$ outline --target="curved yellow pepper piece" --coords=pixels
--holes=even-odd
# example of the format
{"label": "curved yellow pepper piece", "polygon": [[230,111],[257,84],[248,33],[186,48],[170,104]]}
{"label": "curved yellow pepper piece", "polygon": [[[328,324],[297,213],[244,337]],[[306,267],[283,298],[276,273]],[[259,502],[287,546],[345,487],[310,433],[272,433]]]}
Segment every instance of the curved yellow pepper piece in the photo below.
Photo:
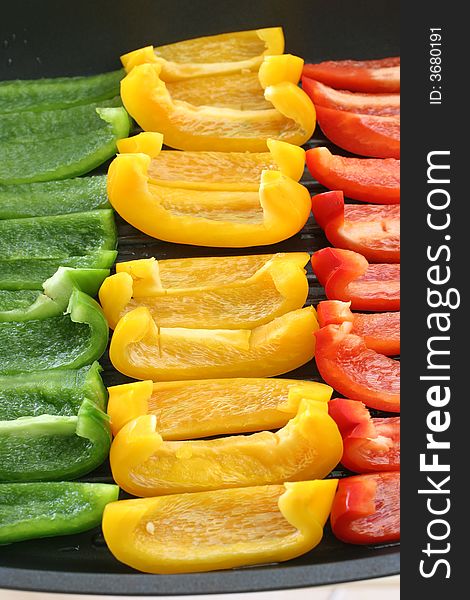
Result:
{"label": "curved yellow pepper piece", "polygon": [[166,241],[194,245],[224,247],[245,247],[272,244],[288,238],[300,231],[307,221],[311,208],[310,194],[305,187],[277,171],[262,171],[259,192],[203,190],[191,190],[156,185],[149,182],[148,171],[151,160],[150,156],[143,154],[119,154],[109,166],[107,183],[110,202],[117,212],[133,226],[147,234]]}
{"label": "curved yellow pepper piece", "polygon": [[155,63],[161,66],[162,80],[167,81],[175,81],[200,76],[238,72],[246,69],[257,70],[265,55],[281,55],[284,51],[284,38],[281,26],[262,29],[236,32],[208,36],[157,47],[149,46],[134,51],[121,56],[121,61],[127,72],[137,65],[148,63]]}
{"label": "curved yellow pepper piece", "polygon": [[103,518],[103,533],[109,549],[119,561],[141,571],[158,574],[209,571],[265,563],[286,561],[311,550],[322,540],[323,529],[330,512],[337,485],[337,479],[330,479],[261,486],[112,502],[105,507]]}
{"label": "curved yellow pepper piece", "polygon": [[309,307],[290,312],[252,330],[158,328],[147,307],[139,307],[126,314],[118,323],[111,341],[109,353],[112,364],[121,373],[137,379],[151,379],[157,381],[170,381],[186,379],[200,379],[226,377],[269,377],[288,372],[304,364],[313,358],[315,349],[314,333],[318,328],[315,310]]}
{"label": "curved yellow pepper piece", "polygon": [[165,143],[171,147],[183,150],[242,151],[261,152],[266,151],[268,138],[279,139],[299,146],[305,143],[312,135],[316,122],[315,108],[306,93],[291,81],[286,81],[265,87],[264,98],[274,106],[263,110],[241,110],[211,106],[195,106],[180,100],[174,100],[160,77],[161,66],[157,64],[143,64],[135,67],[121,82],[121,95],[124,106],[130,114],[144,130],[161,132],[165,138]]}
{"label": "curved yellow pepper piece", "polygon": [[[194,288],[162,288],[155,260],[147,259],[136,261],[137,274],[130,261],[130,272],[119,272],[105,279],[99,291],[99,298],[109,325],[113,330],[121,317],[137,307],[146,306],[158,326],[215,329],[252,329],[288,312],[300,308],[304,305],[308,295],[308,283],[304,267],[309,259],[309,253],[281,253],[271,258],[250,277],[220,285],[204,285]],[[232,269],[237,270],[237,257],[232,257]],[[200,263],[205,263],[205,258],[199,258]]]}
{"label": "curved yellow pepper piece", "polygon": [[302,177],[305,164],[305,151],[301,147],[274,139],[267,139],[268,152],[255,153],[239,152],[220,152],[162,151],[163,135],[156,132],[142,132],[134,136],[118,140],[117,145],[120,153],[144,153],[152,158],[148,172],[150,182],[160,185],[192,189],[258,191],[260,179],[263,170],[276,170],[296,181]]}
{"label": "curved yellow pepper piece", "polygon": [[164,441],[157,431],[157,419],[155,415],[140,416],[127,424],[119,431],[112,444],[110,452],[110,465],[116,483],[127,492],[137,496],[151,496],[280,483],[325,477],[340,461],[343,449],[342,438],[335,422],[328,414],[328,403],[302,399],[296,416],[277,432],[263,431],[259,433],[206,440],[176,441]]}
{"label": "curved yellow pepper piece", "polygon": [[221,435],[227,435],[282,428],[297,412],[300,402],[304,398],[328,403],[332,393],[332,388],[322,383],[287,379],[265,378],[236,378],[234,379],[212,379],[154,383],[147,380],[112,387],[108,388],[109,396],[107,412],[111,419],[111,425],[114,436],[127,423],[139,416],[151,414],[157,417],[157,430],[164,440],[182,440]]}

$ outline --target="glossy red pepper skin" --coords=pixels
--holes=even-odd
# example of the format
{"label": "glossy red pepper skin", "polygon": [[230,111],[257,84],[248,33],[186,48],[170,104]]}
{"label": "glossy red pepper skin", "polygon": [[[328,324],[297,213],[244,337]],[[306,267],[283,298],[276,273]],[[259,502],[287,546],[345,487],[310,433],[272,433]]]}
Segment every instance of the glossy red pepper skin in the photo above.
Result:
{"label": "glossy red pepper skin", "polygon": [[373,544],[394,542],[400,540],[400,474],[396,472],[385,472],[352,476],[340,480],[332,508],[330,519],[334,535],[343,542],[355,544]]}
{"label": "glossy red pepper skin", "polygon": [[352,310],[379,311],[396,311],[400,309],[400,264],[369,264],[365,257],[355,251],[326,247],[312,254],[311,262],[313,271],[321,285],[325,288],[325,292],[328,299],[350,302]]}
{"label": "glossy red pepper skin", "polygon": [[328,405],[330,415],[336,422],[343,438],[343,454],[341,462],[346,468],[357,473],[364,473],[388,471],[398,471],[400,467],[400,417],[372,418],[364,404],[355,400],[337,398],[330,401]]}
{"label": "glossy red pepper skin", "polygon": [[380,205],[374,206],[368,205],[344,204],[343,191],[331,191],[312,196],[312,211],[316,221],[322,228],[331,244],[335,247],[352,250],[361,254],[370,262],[386,263],[384,262],[396,263],[400,262],[400,205]]}
{"label": "glossy red pepper skin", "polygon": [[359,114],[379,115],[386,116],[398,115],[400,112],[400,96],[398,93],[392,94],[369,94],[354,92],[343,90],[337,90],[311,78],[304,76],[302,78],[302,88],[309,96],[316,106],[322,106],[333,109],[346,111]]}
{"label": "glossy red pepper skin", "polygon": [[400,116],[389,116],[363,115],[320,106],[316,106],[317,121],[326,137],[340,148],[361,156],[377,158],[400,158]]}
{"label": "glossy red pepper skin", "polygon": [[352,323],[346,322],[341,325],[328,325],[315,332],[316,340],[315,360],[319,372],[325,382],[347,398],[361,401],[369,407],[388,412],[400,413],[400,363],[392,359],[367,348],[362,337],[352,334]]}
{"label": "glossy red pepper skin", "polygon": [[353,323],[351,333],[358,335],[363,338],[366,346],[370,349],[387,356],[396,356],[400,354],[400,312],[372,313],[353,313],[350,309],[349,303],[335,300],[321,301],[317,306],[317,316],[321,328],[331,324],[339,325],[345,322]]}
{"label": "glossy red pepper skin", "polygon": [[356,200],[378,204],[398,204],[400,200],[400,161],[396,159],[372,159],[344,157],[332,154],[326,147],[311,148],[306,153],[307,166],[312,176],[320,183],[330,190],[341,189],[345,196]]}
{"label": "glossy red pepper skin", "polygon": [[353,60],[327,61],[315,64],[305,64],[303,68],[303,75],[314,79],[332,87],[338,89],[370,93],[400,92],[400,57],[390,57],[385,59],[357,61]]}

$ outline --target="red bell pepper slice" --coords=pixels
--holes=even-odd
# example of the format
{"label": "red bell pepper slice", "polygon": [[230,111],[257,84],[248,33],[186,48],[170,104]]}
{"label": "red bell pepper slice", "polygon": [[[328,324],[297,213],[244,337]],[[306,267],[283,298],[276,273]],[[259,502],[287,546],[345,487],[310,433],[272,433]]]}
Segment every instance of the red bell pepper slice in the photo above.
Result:
{"label": "red bell pepper slice", "polygon": [[400,158],[400,118],[396,116],[363,115],[324,107],[316,105],[317,120],[323,132],[328,139],[339,147],[348,151],[362,156],[380,158]]}
{"label": "red bell pepper slice", "polygon": [[311,148],[306,153],[307,167],[312,175],[319,183],[332,190],[341,189],[346,197],[353,199],[376,204],[398,204],[400,200],[400,161],[395,159],[371,159],[343,157],[338,155],[332,155],[328,149],[324,147]]}
{"label": "red bell pepper slice", "polygon": [[355,310],[378,311],[396,311],[400,309],[400,264],[369,264],[366,258],[360,254],[350,250],[327,247],[312,254],[311,263],[315,274],[320,283],[324,287],[327,298],[331,300],[341,300],[345,302],[351,302],[351,308]]}
{"label": "red bell pepper slice", "polygon": [[396,356],[400,354],[400,312],[392,312],[365,314],[361,313],[353,313],[350,309],[350,303],[334,300],[320,302],[317,307],[317,314],[320,327],[335,324],[339,325],[345,322],[351,322],[353,326],[351,332],[362,337],[365,343],[368,348],[382,354],[389,356]]}
{"label": "red bell pepper slice", "polygon": [[305,76],[302,76],[302,88],[309,96],[316,106],[323,106],[329,108],[361,114],[380,115],[385,116],[398,115],[400,112],[400,94],[367,94],[334,89],[320,82]]}
{"label": "red bell pepper slice", "polygon": [[355,544],[371,544],[393,542],[400,540],[400,474],[396,472],[384,472],[348,477],[340,480],[333,503],[330,520],[334,535],[343,542]]}
{"label": "red bell pepper slice", "polygon": [[400,363],[367,347],[362,337],[351,333],[353,325],[349,321],[339,325],[328,325],[315,332],[316,340],[315,360],[319,372],[325,382],[347,398],[360,401],[372,408],[390,412],[400,412]]}
{"label": "red bell pepper slice", "polygon": [[321,82],[334,88],[360,92],[374,93],[395,92],[400,92],[400,57],[383,58],[385,59],[358,61],[353,60],[327,61],[315,64],[305,64],[303,68],[303,75]]}
{"label": "red bell pepper slice", "polygon": [[345,205],[343,191],[331,191],[312,196],[312,211],[316,221],[322,228],[331,244],[336,247],[355,251],[360,253],[371,262],[393,263],[400,262],[400,205],[357,205],[349,204]]}
{"label": "red bell pepper slice", "polygon": [[332,399],[328,405],[329,414],[336,422],[343,438],[343,454],[341,462],[347,469],[359,473],[366,473],[382,471],[396,471],[400,469],[400,417],[378,418],[372,418],[364,404],[355,400],[343,399]]}

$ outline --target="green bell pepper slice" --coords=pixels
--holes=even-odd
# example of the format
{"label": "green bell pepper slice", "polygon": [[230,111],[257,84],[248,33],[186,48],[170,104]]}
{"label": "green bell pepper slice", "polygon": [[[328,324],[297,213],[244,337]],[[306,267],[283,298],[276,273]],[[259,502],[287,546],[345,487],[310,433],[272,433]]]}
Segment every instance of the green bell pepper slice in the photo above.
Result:
{"label": "green bell pepper slice", "polygon": [[90,76],[51,78],[46,79],[5,81],[0,83],[0,113],[6,113],[24,111],[39,111],[64,108],[91,103],[112,98],[119,94],[120,84],[121,79],[126,75],[122,69],[116,71]]}
{"label": "green bell pepper slice", "polygon": [[38,538],[68,535],[84,532],[100,525],[104,509],[107,504],[118,500],[119,490],[117,485],[96,483],[62,482],[43,482],[39,483],[0,483],[0,544],[5,544]]}
{"label": "green bell pepper slice", "polygon": [[109,275],[109,269],[75,269],[67,267],[59,267],[56,273],[43,283],[43,294],[39,291],[25,290],[12,291],[8,290],[0,290],[0,322],[7,321],[21,321],[46,318],[61,315],[66,309],[73,289],[78,289],[92,297],[96,296],[103,280]]}
{"label": "green bell pepper slice", "polygon": [[[76,268],[105,269],[109,269],[115,262],[117,255],[117,251],[113,250],[100,250],[81,256],[71,256],[63,258],[42,259],[38,258],[28,259],[29,258],[18,259],[0,260],[0,289],[5,290],[41,290],[44,281],[53,275],[60,266],[64,266]],[[26,297],[25,305],[29,304]]]}
{"label": "green bell pepper slice", "polygon": [[[48,135],[38,134],[28,139],[10,139],[0,141],[0,184],[14,184],[29,183],[74,177],[91,171],[115,154],[117,140],[129,136],[130,120],[124,108],[120,107],[95,108],[94,104],[88,106],[89,118],[96,121],[93,128],[77,134],[73,133],[74,114],[70,115],[69,129],[62,123],[60,137],[56,137],[53,127]],[[36,117],[40,120],[42,113],[38,112]],[[75,109],[64,109],[72,113]],[[19,120],[22,113],[18,113]]]}
{"label": "green bell pepper slice", "polygon": [[88,399],[103,411],[106,407],[108,394],[100,374],[102,369],[98,362],[94,363],[76,370],[56,370],[22,373],[18,375],[0,376],[0,421],[8,421],[27,416],[32,417],[43,415],[76,416],[84,399]]}
{"label": "green bell pepper slice", "polygon": [[111,440],[109,417],[92,402],[86,399],[82,403],[77,416],[66,416],[44,415],[33,417],[24,417],[9,421],[0,421],[0,482],[45,481],[64,480],[78,478],[90,472],[100,465],[108,456]]}
{"label": "green bell pepper slice", "polygon": [[0,185],[0,219],[13,219],[74,213],[78,213],[111,207],[107,198],[106,183],[106,175],[93,176],[28,184],[8,185]]}
{"label": "green bell pepper slice", "polygon": [[87,294],[75,289],[71,294],[66,314],[40,320],[32,320],[21,322],[0,322],[0,374],[14,374],[23,372],[53,369],[79,368],[99,359],[106,349],[109,332],[107,323],[100,306]]}

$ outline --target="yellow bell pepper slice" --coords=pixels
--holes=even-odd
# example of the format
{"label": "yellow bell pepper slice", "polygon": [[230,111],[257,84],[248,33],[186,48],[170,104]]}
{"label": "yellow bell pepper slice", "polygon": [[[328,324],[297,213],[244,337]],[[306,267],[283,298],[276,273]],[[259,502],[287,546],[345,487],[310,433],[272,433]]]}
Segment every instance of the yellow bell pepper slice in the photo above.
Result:
{"label": "yellow bell pepper slice", "polygon": [[149,181],[148,171],[151,160],[150,156],[143,154],[119,154],[109,166],[107,183],[109,200],[117,212],[133,226],[151,236],[170,242],[204,246],[227,247],[246,247],[271,244],[287,239],[300,231],[307,221],[311,208],[310,194],[306,188],[278,171],[263,171],[258,192],[240,191],[194,190],[156,185]]}
{"label": "yellow bell pepper slice", "polygon": [[337,479],[328,479],[204,492],[111,502],[105,508],[103,519],[103,533],[109,549],[118,560],[140,571],[161,574],[208,571],[289,560],[313,549],[322,539],[324,526],[329,515],[337,486]]}
{"label": "yellow bell pepper slice", "polygon": [[177,81],[188,78],[227,73],[234,73],[244,70],[258,70],[265,55],[281,55],[284,51],[284,38],[281,26],[261,29],[228,33],[197,38],[157,47],[149,46],[136,50],[121,56],[121,61],[127,72],[137,65],[148,63],[155,63],[161,66],[162,80],[167,81]]}
{"label": "yellow bell pepper slice", "polygon": [[240,152],[246,151],[263,152],[267,149],[266,139],[270,138],[282,140],[299,146],[305,143],[312,135],[316,122],[315,108],[306,93],[291,81],[284,81],[265,87],[264,98],[272,105],[269,109],[251,110],[243,110],[213,106],[198,106],[172,97],[165,83],[160,77],[161,66],[157,64],[143,64],[135,67],[121,82],[121,96],[125,107],[129,113],[145,131],[157,131],[164,135],[166,144],[176,149],[189,150]]}
{"label": "yellow bell pepper slice", "polygon": [[[249,278],[225,284],[192,288],[163,288],[158,273],[158,262],[153,259],[144,259],[127,263],[130,272],[119,272],[105,279],[99,291],[99,298],[109,325],[113,330],[121,317],[137,307],[145,306],[149,309],[156,324],[161,327],[175,327],[217,329],[252,329],[288,312],[300,308],[304,305],[308,295],[308,283],[304,267],[309,259],[309,253],[280,253],[271,258]],[[237,257],[232,257],[232,267],[236,270]],[[205,263],[205,258],[198,258],[201,263]]]}
{"label": "yellow bell pepper slice", "polygon": [[110,417],[113,435],[134,418],[149,414],[156,416],[158,433],[166,440],[182,440],[221,435],[227,435],[282,428],[296,414],[301,400],[305,398],[322,402],[328,402],[332,393],[332,388],[326,384],[308,381],[268,378],[236,378],[234,379],[212,379],[154,383],[148,380],[110,387],[107,412]]}
{"label": "yellow bell pepper slice", "polygon": [[305,152],[303,148],[279,140],[267,139],[268,152],[254,153],[240,152],[162,151],[163,135],[156,132],[142,132],[137,135],[119,140],[117,144],[120,153],[144,153],[152,158],[148,169],[149,181],[159,185],[192,189],[223,190],[258,191],[262,170],[276,170],[296,181],[302,177],[305,164]]}
{"label": "yellow bell pepper slice", "polygon": [[148,308],[140,306],[123,316],[118,323],[111,341],[109,353],[112,364],[121,373],[137,379],[150,379],[157,381],[236,377],[268,377],[282,374],[301,366],[313,358],[315,349],[314,333],[319,327],[313,306],[292,311],[252,330],[166,328],[157,326]]}
{"label": "yellow bell pepper slice", "polygon": [[342,439],[335,421],[328,415],[328,403],[302,399],[296,416],[289,421],[286,426],[276,432],[264,431],[257,433],[205,440],[177,441],[164,441],[157,431],[157,417],[153,415],[140,416],[128,423],[119,431],[112,444],[110,452],[110,464],[114,479],[121,488],[135,496],[151,496],[270,484],[279,484],[286,481],[298,481],[325,477],[340,461],[343,448]]}

